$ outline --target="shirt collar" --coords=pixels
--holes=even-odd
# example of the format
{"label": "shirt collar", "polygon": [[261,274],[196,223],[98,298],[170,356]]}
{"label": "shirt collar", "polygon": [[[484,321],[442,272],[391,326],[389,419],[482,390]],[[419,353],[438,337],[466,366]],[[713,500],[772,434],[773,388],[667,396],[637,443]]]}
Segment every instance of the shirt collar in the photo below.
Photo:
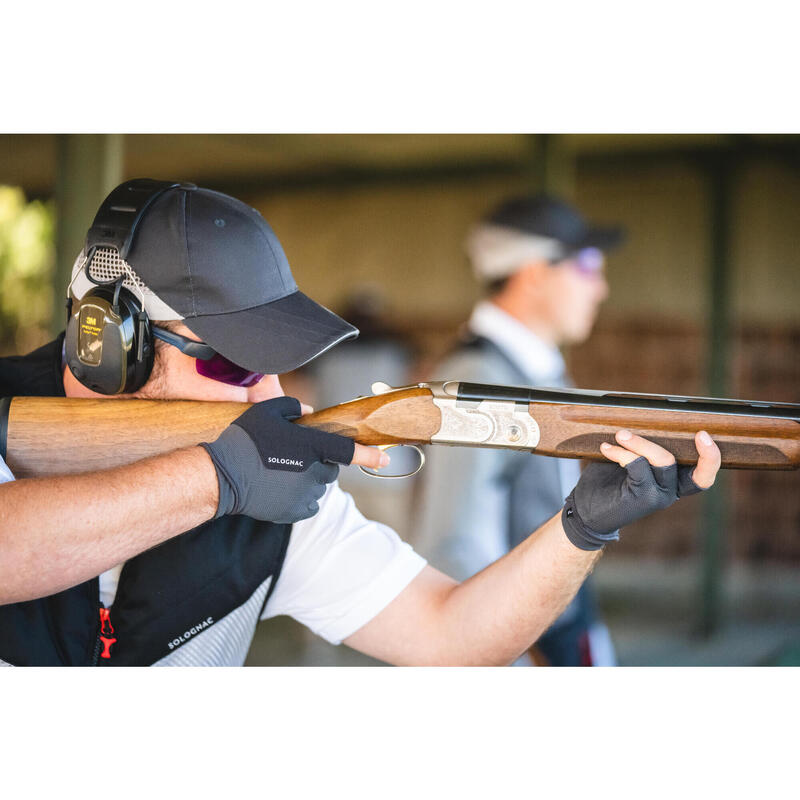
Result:
{"label": "shirt collar", "polygon": [[535,383],[544,384],[548,381],[562,381],[565,373],[565,362],[557,347],[542,340],[519,321],[490,301],[483,300],[476,305],[469,321],[469,329],[474,333],[490,340],[504,351],[509,358]]}

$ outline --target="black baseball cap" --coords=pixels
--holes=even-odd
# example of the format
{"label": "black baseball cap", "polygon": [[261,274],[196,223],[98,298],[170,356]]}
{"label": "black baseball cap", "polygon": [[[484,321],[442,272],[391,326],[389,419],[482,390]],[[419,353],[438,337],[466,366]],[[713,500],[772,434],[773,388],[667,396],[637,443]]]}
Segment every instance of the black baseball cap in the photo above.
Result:
{"label": "black baseball cap", "polygon": [[566,254],[591,247],[606,251],[618,246],[624,239],[623,227],[617,226],[600,226],[589,224],[577,210],[562,200],[546,194],[536,194],[512,197],[502,203],[487,216],[484,221],[490,224],[509,228],[533,235],[555,240],[561,244]]}
{"label": "black baseball cap", "polygon": [[[359,335],[355,327],[299,291],[278,238],[259,212],[237,199],[213,190],[182,184],[164,192],[152,202],[138,224],[126,261],[146,288],[145,307],[152,319],[180,319],[189,329],[226,358],[249,370],[266,374],[281,374],[302,366],[339,343]],[[165,304],[175,315],[164,315]],[[151,304],[148,299],[149,292],[156,296]]]}

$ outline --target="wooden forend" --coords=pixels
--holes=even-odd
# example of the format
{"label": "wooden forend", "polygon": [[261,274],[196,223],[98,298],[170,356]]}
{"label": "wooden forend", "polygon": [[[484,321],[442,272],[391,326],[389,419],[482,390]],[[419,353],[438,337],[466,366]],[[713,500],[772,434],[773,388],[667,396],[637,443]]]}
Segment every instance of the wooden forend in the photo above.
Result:
{"label": "wooden forend", "polygon": [[706,430],[720,447],[723,468],[788,470],[800,467],[800,425],[797,421],[738,415],[712,414],[596,406],[531,403],[528,409],[541,428],[541,439],[535,451],[545,455],[606,460],[598,448],[604,440],[615,444],[614,435],[620,428],[626,428],[657,443],[674,454],[679,464],[694,464],[698,460],[693,436],[700,430]]}

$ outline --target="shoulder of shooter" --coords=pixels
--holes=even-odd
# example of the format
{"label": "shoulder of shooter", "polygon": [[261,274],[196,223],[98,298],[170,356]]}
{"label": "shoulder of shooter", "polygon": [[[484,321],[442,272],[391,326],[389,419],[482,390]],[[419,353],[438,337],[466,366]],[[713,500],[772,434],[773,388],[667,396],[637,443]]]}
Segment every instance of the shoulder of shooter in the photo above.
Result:
{"label": "shoulder of shooter", "polygon": [[[723,468],[788,470],[800,467],[800,404],[596,391],[500,386],[448,381],[393,388],[381,383],[372,385],[374,394],[304,416],[296,423],[349,437],[362,444],[382,446],[435,444],[516,449],[549,456],[601,460],[600,443],[612,440],[616,431],[624,427],[653,441],[670,451],[682,465],[697,462],[694,435],[705,429],[720,447]],[[247,404],[188,401],[104,400],[17,397],[0,399],[0,453],[18,478],[104,469],[212,439],[245,410]]]}

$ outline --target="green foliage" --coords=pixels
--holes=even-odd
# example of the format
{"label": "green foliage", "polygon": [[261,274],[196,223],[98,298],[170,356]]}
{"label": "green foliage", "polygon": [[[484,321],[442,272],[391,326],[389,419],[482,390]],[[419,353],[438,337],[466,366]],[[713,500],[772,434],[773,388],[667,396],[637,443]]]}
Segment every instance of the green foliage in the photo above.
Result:
{"label": "green foliage", "polygon": [[47,340],[53,305],[53,274],[55,258],[53,205],[37,201],[27,203],[22,189],[9,186],[0,186],[0,352],[26,352]]}

